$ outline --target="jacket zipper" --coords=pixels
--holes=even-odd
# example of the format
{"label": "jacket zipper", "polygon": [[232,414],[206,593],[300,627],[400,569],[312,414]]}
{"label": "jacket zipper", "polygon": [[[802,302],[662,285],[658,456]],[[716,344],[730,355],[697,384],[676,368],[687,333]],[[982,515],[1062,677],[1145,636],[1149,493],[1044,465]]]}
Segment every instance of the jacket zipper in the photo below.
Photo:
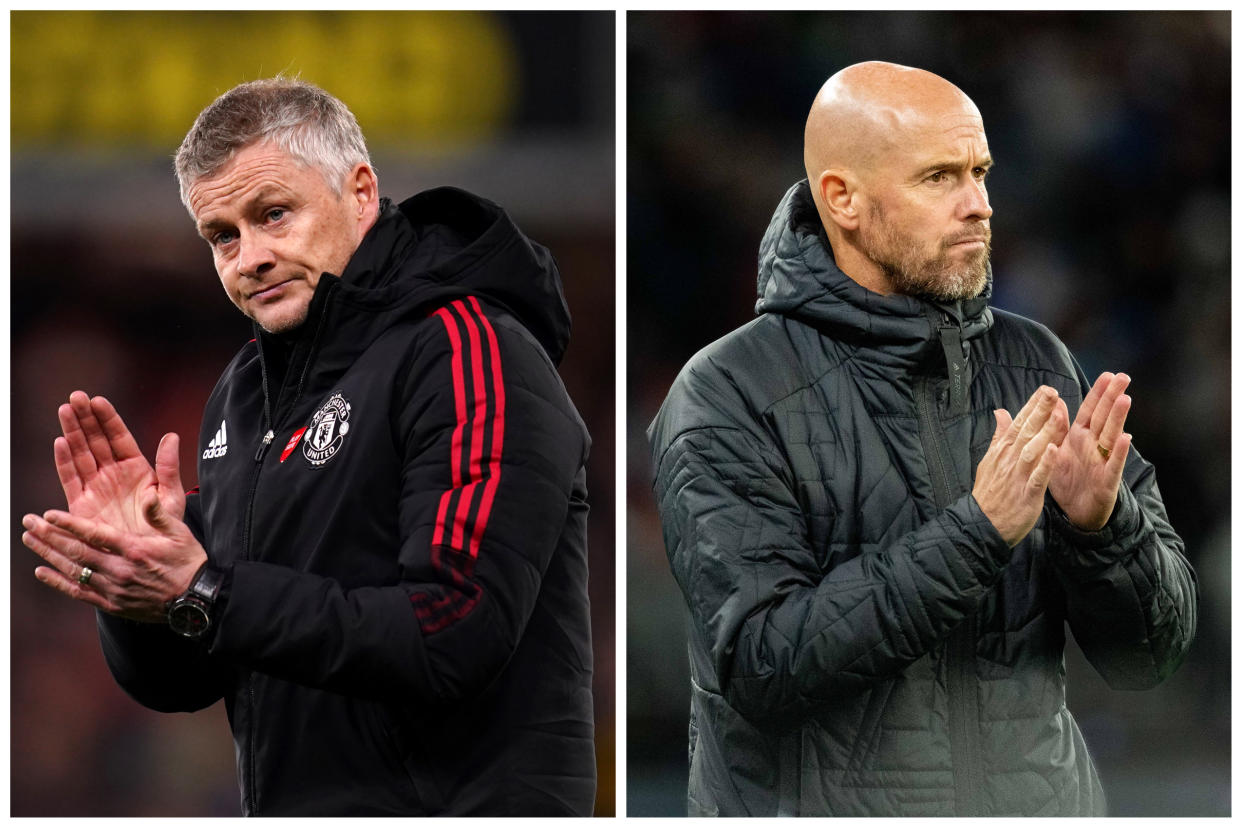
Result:
{"label": "jacket zipper", "polygon": [[[246,513],[242,536],[242,555],[244,560],[251,560],[252,525],[256,492],[265,454],[273,441],[277,428],[273,423],[274,419],[268,378],[265,363],[260,359],[264,405],[264,423],[267,427],[254,457],[254,467],[246,503]],[[250,706],[247,746],[250,784],[246,786],[249,816],[257,816],[257,783],[255,751],[255,718],[257,714],[253,670],[247,675],[247,687]],[[324,313],[320,313],[317,318],[315,330],[292,400],[284,411],[289,412],[295,410],[302,393],[322,330]]]}
{"label": "jacket zipper", "polygon": [[[255,749],[255,718],[257,714],[253,671],[248,671],[246,679],[249,714],[247,718],[247,754],[245,758],[248,784],[244,784],[247,816],[257,815],[257,785]],[[245,518],[242,525],[241,548],[242,560],[251,560],[251,531],[255,496],[265,454],[274,437],[274,431],[268,427],[256,452],[247,495]],[[264,405],[264,424],[270,426],[271,419],[270,400],[267,371],[264,361],[260,359]]]}
{"label": "jacket zipper", "polygon": [[[254,674],[251,670],[247,675],[247,686],[250,714],[247,718],[247,765],[249,784],[245,786],[248,815],[257,815],[257,777],[255,773],[255,726],[254,719],[257,715],[257,707],[255,701]],[[246,518],[243,524],[242,545],[242,555],[244,560],[250,560],[250,535],[254,498],[264,455],[274,436],[274,431],[268,428],[254,457],[255,463],[251,478],[247,502]]]}
{"label": "jacket zipper", "polygon": [[[975,659],[977,632],[977,616],[971,612],[945,641],[950,751],[953,773],[957,817],[982,816],[983,809],[979,799],[981,787],[978,704]],[[938,407],[931,377],[921,376],[915,382],[921,436],[937,509],[944,510],[960,493],[951,476],[952,464],[947,440],[938,413]],[[955,372],[964,372],[964,366],[954,364],[954,358],[962,360],[961,331],[945,313],[937,332],[945,352],[950,383],[950,408],[953,413],[965,412],[964,376],[954,376]],[[950,329],[955,336],[946,334]]]}

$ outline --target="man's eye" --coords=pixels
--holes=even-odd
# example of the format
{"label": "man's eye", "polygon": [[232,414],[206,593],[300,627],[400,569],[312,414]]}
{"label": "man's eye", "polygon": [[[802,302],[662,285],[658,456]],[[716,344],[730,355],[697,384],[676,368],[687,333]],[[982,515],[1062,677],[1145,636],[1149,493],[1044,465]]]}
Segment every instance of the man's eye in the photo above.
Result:
{"label": "man's eye", "polygon": [[986,179],[989,173],[989,168],[978,167],[973,170],[974,175],[977,179],[982,180]]}
{"label": "man's eye", "polygon": [[937,171],[928,176],[927,180],[932,183],[940,183],[945,180],[947,174],[943,171]]}
{"label": "man's eye", "polygon": [[266,216],[267,221],[272,222],[279,221],[284,215],[286,211],[281,208],[274,208],[267,211]]}
{"label": "man's eye", "polygon": [[234,233],[227,231],[223,231],[213,235],[210,240],[213,246],[219,247],[231,242],[235,237]]}

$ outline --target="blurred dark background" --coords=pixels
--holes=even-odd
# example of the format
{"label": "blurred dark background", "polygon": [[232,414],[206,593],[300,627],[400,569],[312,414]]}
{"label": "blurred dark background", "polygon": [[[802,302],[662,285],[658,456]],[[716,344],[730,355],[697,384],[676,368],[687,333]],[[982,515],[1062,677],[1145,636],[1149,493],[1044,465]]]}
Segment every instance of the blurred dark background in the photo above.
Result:
{"label": "blurred dark background", "polygon": [[163,432],[182,433],[186,487],[196,484],[194,445],[202,406],[226,362],[250,337],[249,326],[220,289],[208,250],[178,199],[170,158],[198,111],[235,84],[284,71],[322,86],[352,107],[368,140],[383,194],[399,200],[429,187],[452,183],[504,205],[524,232],[553,250],[576,325],[561,373],[594,438],[589,472],[591,569],[599,787],[597,814],[613,815],[615,799],[615,404],[615,27],[613,13],[563,14],[308,12],[201,13],[16,12],[11,14],[11,814],[17,816],[225,816],[239,814],[232,748],[222,703],[198,714],[159,715],[135,704],[113,683],[100,654],[92,611],[40,585],[31,574],[40,560],[20,543],[20,515],[65,505],[51,461],[57,408],[75,388],[106,395],[116,404],[150,458]]}
{"label": "blurred dark background", "polygon": [[695,351],[753,317],[758,242],[785,188],[802,178],[803,126],[814,94],[832,73],[858,61],[880,59],[925,68],[957,84],[980,107],[996,167],[990,178],[996,306],[1042,321],[1063,339],[1092,379],[1105,369],[1130,373],[1134,406],[1126,424],[1142,454],[1154,463],[1172,523],[1182,535],[1201,587],[1199,632],[1185,664],[1159,688],[1144,693],[1111,692],[1071,642],[1068,649],[1070,702],[1100,770],[1112,815],[1228,815],[1230,811],[1230,14],[1226,12],[1098,13],[697,13],[628,15],[628,89],[627,794],[628,815],[684,814],[688,696],[684,601],[669,571],[651,491],[651,465],[644,432],[680,367]]}

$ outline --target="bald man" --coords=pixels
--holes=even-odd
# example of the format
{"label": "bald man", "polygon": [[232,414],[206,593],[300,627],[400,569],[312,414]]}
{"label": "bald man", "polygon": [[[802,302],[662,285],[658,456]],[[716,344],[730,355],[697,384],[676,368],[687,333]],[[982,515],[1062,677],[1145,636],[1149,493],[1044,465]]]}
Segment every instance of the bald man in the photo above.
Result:
{"label": "bald man", "polygon": [[657,495],[671,567],[690,607],[691,713],[688,806],[690,815],[968,816],[1105,814],[1102,786],[1066,700],[1065,623],[1102,677],[1115,689],[1152,688],[1178,667],[1196,630],[1196,581],[1163,506],[1152,467],[1133,449],[1124,425],[1131,403],[1126,374],[1106,372],[1091,384],[1060,340],[1038,323],[991,307],[989,170],[993,164],[979,110],[960,89],[927,71],[871,61],[841,70],[822,87],[807,118],[804,153],[807,177],[786,192],[760,245],[757,319],[699,351],[681,371],[650,430]]}

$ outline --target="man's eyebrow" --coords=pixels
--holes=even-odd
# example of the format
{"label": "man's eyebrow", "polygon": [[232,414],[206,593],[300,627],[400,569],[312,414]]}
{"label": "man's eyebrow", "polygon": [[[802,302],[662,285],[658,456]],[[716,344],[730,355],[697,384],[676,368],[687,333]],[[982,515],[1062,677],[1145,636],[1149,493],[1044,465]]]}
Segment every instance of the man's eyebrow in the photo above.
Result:
{"label": "man's eyebrow", "polygon": [[249,197],[245,201],[246,206],[250,206],[257,202],[264,201],[274,198],[287,198],[288,194],[282,187],[272,184],[265,184],[258,189]]}
{"label": "man's eyebrow", "polygon": [[212,219],[210,220],[197,222],[196,229],[199,235],[206,239],[212,230],[228,227],[229,223],[220,219]]}
{"label": "man's eyebrow", "polygon": [[[255,205],[274,199],[284,199],[288,195],[282,188],[267,183],[245,198],[243,202],[243,209],[252,209]],[[197,228],[200,236],[206,237],[209,232],[214,229],[230,227],[232,223],[221,219],[213,219],[198,223]]]}
{"label": "man's eyebrow", "polygon": [[[932,173],[939,170],[963,169],[966,165],[959,159],[949,160],[948,158],[934,163],[927,164],[916,173],[916,177],[921,177]],[[971,165],[971,168],[980,167],[984,168],[985,170],[990,169],[994,166],[994,160],[989,154],[975,164]]]}

